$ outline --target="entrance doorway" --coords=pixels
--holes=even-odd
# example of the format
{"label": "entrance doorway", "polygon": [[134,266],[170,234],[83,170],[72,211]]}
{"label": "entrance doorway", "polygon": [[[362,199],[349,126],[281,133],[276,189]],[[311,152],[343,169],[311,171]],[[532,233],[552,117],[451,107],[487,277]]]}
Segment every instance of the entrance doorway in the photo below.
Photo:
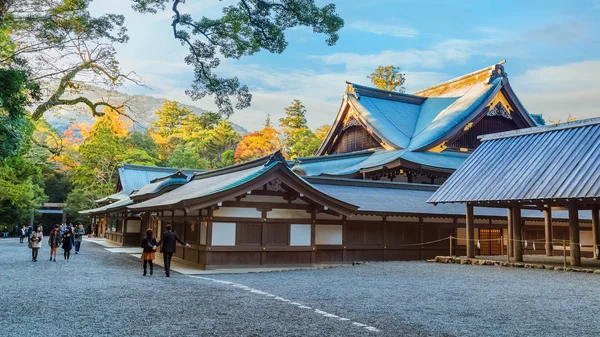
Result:
{"label": "entrance doorway", "polygon": [[500,255],[502,254],[501,229],[479,229],[479,234],[480,248],[479,255]]}

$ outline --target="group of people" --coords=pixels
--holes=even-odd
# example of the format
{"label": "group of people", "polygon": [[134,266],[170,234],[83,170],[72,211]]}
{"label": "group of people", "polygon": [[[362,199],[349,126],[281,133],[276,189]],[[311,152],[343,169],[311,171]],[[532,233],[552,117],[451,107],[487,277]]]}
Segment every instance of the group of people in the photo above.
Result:
{"label": "group of people", "polygon": [[[72,249],[75,248],[75,253],[78,254],[80,250],[82,240],[86,232],[81,223],[78,223],[75,227],[65,224],[55,225],[49,235],[48,244],[50,247],[50,261],[56,262],[56,256],[59,247],[62,247],[64,255],[64,260],[69,261]],[[37,263],[37,259],[39,250],[42,246],[43,235],[42,226],[38,226],[35,231],[33,231],[29,240],[29,247],[32,251],[32,261]]]}
{"label": "group of people", "polygon": [[157,242],[153,235],[153,231],[149,228],[146,232],[146,237],[142,240],[141,245],[143,249],[142,257],[143,263],[143,275],[147,276],[147,266],[149,266],[150,271],[150,275],[153,275],[153,261],[155,258],[155,253],[158,246],[161,246],[161,253],[163,254],[165,273],[166,271],[166,277],[170,277],[170,271],[171,259],[174,253],[176,253],[176,244],[177,242],[189,248],[189,244],[180,239],[176,233],[172,231],[172,227],[169,223],[166,227],[167,232],[163,233],[159,241]]}
{"label": "group of people", "polygon": [[29,226],[22,226],[19,233],[20,243],[24,243],[24,240],[26,236],[27,238],[27,242],[29,243],[31,239],[32,234],[34,231],[31,225]]}

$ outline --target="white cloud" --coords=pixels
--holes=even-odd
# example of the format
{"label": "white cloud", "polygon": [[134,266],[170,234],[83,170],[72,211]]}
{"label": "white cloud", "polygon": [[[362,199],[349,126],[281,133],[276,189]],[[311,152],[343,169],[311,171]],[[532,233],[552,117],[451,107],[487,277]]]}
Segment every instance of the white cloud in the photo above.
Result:
{"label": "white cloud", "polygon": [[352,23],[351,22],[350,27],[362,31],[378,35],[387,35],[395,37],[406,38],[410,38],[414,37],[418,35],[418,31],[411,27],[404,27],[399,25],[393,24],[389,24],[375,23],[363,21],[356,21]]}
{"label": "white cloud", "polygon": [[547,119],[565,121],[569,114],[579,119],[600,117],[600,84],[597,80],[600,76],[600,60],[590,60],[581,62],[565,64],[557,66],[547,66],[528,70],[523,74],[510,79],[516,93],[530,113],[541,113]]}

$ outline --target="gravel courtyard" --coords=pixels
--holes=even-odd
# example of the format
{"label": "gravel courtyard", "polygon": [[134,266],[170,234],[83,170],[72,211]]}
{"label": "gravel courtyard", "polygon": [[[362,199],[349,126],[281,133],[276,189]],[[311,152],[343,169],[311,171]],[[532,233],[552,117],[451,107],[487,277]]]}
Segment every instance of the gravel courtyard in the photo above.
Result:
{"label": "gravel courtyard", "polygon": [[600,306],[600,279],[598,275],[553,272],[541,270],[402,262],[374,263],[354,267],[252,274],[187,276],[174,273],[171,278],[166,278],[160,267],[152,277],[142,277],[140,261],[127,254],[111,253],[99,245],[84,241],[81,254],[74,255],[68,264],[60,256],[56,263],[48,261],[49,247],[43,246],[37,263],[30,262],[30,250],[16,239],[0,240],[0,336],[356,336],[598,336],[600,321],[597,317]]}

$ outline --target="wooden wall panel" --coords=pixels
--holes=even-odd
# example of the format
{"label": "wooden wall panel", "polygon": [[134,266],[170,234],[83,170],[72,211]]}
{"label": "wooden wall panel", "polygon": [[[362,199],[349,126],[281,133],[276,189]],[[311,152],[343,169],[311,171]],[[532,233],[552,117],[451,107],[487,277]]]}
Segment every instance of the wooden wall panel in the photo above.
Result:
{"label": "wooden wall panel", "polygon": [[400,224],[387,224],[385,227],[385,244],[390,245],[399,244],[416,243],[420,242],[420,225],[417,223],[405,223]]}
{"label": "wooden wall panel", "polygon": [[341,250],[317,250],[315,256],[315,263],[326,263],[339,262],[343,262],[343,251]]}
{"label": "wooden wall panel", "polygon": [[[184,222],[183,218],[173,218],[173,222],[171,224],[173,228],[173,232],[174,230],[180,238],[185,241],[185,237],[181,237],[184,236],[185,229]],[[179,246],[176,252],[173,256],[179,258],[183,259],[183,251],[184,251],[183,247]]]}
{"label": "wooden wall panel", "polygon": [[188,248],[182,248],[180,249],[184,250],[184,259],[187,261],[194,263],[198,263],[198,252],[196,249]]}
{"label": "wooden wall panel", "polygon": [[261,259],[261,252],[211,252],[211,265],[260,265]]}
{"label": "wooden wall panel", "polygon": [[384,257],[386,261],[402,261],[419,260],[421,254],[419,249],[386,249],[384,252]]}
{"label": "wooden wall panel", "polygon": [[310,259],[311,251],[306,251],[304,252],[266,252],[264,263],[265,264],[310,264]]}
{"label": "wooden wall panel", "polygon": [[262,223],[245,223],[241,222],[236,224],[236,245],[245,246],[260,246],[262,237]]}
{"label": "wooden wall panel", "polygon": [[363,150],[373,148],[381,148],[381,145],[370,135],[368,131],[361,126],[353,126],[343,131],[339,137],[339,139],[334,146],[330,152],[330,154],[351,152]]}
{"label": "wooden wall panel", "polygon": [[346,250],[346,257],[345,262],[359,261],[384,261],[384,254],[383,250],[374,249],[376,250]]}
{"label": "wooden wall panel", "polygon": [[285,224],[267,223],[264,225],[265,235],[264,234],[265,242],[262,243],[265,246],[285,246],[289,245],[290,232],[290,224]]}
{"label": "wooden wall panel", "polygon": [[383,244],[383,223],[373,224],[362,224],[346,224],[344,231],[344,245],[364,245]]}

